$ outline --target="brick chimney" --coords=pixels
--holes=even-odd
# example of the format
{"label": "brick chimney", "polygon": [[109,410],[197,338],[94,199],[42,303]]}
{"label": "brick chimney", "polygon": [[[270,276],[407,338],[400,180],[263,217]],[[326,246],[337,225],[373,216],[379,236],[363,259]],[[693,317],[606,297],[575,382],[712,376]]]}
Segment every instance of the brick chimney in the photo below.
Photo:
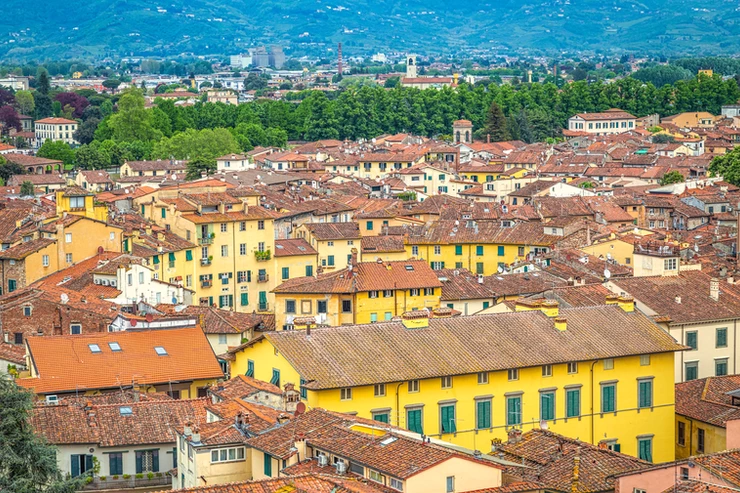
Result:
{"label": "brick chimney", "polygon": [[719,280],[716,278],[712,278],[710,281],[710,296],[714,301],[718,301],[719,299],[720,292],[719,287]]}

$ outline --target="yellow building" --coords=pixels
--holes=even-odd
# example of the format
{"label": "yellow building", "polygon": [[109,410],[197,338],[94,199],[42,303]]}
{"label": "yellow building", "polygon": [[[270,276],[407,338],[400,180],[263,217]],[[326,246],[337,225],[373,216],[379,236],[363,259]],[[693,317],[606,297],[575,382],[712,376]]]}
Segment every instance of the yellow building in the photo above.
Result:
{"label": "yellow building", "polygon": [[295,278],[284,282],[275,288],[276,324],[277,329],[303,328],[311,317],[315,324],[335,326],[345,324],[370,323],[389,320],[407,311],[438,308],[442,285],[435,274],[425,262],[416,260],[386,262],[382,261],[358,263],[356,259],[350,267],[323,275]]}
{"label": "yellow building", "polygon": [[301,238],[275,240],[274,271],[276,282],[284,282],[288,280],[300,277],[312,277],[317,271],[318,252],[309,245],[307,241]]}
{"label": "yellow building", "polygon": [[185,282],[185,286],[195,291],[195,298],[200,304],[215,305],[244,312],[265,312],[270,310],[270,292],[276,283],[274,271],[276,263],[271,259],[275,250],[274,229],[274,214],[257,204],[259,197],[252,194],[237,196],[223,192],[196,191],[178,194],[177,190],[163,190],[139,202],[143,215],[188,242],[198,246],[193,250],[186,249],[180,254],[167,252],[167,259],[161,258],[153,263],[166,262],[172,267],[164,274],[167,279],[181,277]]}
{"label": "yellow building", "polygon": [[471,220],[471,212],[461,212],[459,220],[440,220],[432,224],[421,233],[409,235],[405,245],[409,257],[426,260],[434,270],[449,268],[465,268],[475,274],[490,275],[498,273],[509,264],[523,259],[530,253],[546,253],[561,237],[545,234],[542,225],[537,222],[513,224],[509,227],[504,227],[500,222]]}
{"label": "yellow building", "polygon": [[265,382],[277,377],[283,382],[297,382],[309,409],[319,407],[383,421],[472,449],[485,450],[498,440],[505,440],[512,427],[525,431],[540,427],[543,420],[552,431],[594,444],[602,443],[629,455],[649,457],[656,462],[674,460],[674,352],[685,349],[644,315],[634,310],[634,301],[622,297],[618,305],[559,309],[557,302],[521,304],[522,313],[427,319],[416,312],[405,314],[402,321],[377,324],[267,333],[233,350],[232,374],[245,373]]}
{"label": "yellow building", "polygon": [[[328,271],[345,268],[349,265],[353,249],[360,250],[362,237],[357,222],[332,222],[330,223],[306,223],[295,229],[295,237],[305,239],[318,253],[318,261],[322,271]],[[361,252],[358,261],[362,261]]]}
{"label": "yellow building", "polygon": [[372,179],[385,177],[387,174],[411,167],[415,164],[424,161],[426,155],[422,152],[418,153],[375,152],[349,156],[344,159],[325,163],[325,171],[332,173],[337,173],[349,176]]}

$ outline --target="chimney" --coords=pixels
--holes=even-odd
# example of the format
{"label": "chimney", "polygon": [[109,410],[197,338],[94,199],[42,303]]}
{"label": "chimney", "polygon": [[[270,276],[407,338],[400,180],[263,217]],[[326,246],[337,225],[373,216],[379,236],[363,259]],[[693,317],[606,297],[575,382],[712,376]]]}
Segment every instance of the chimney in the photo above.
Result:
{"label": "chimney", "polygon": [[402,314],[401,317],[402,322],[405,328],[410,329],[418,329],[428,327],[429,321],[429,313],[425,309],[423,310],[407,311]]}
{"label": "chimney", "polygon": [[681,296],[676,296],[675,299],[675,303],[677,304],[681,304],[682,301]]}
{"label": "chimney", "polygon": [[571,493],[577,493],[579,490],[580,465],[580,446],[573,460],[573,468],[571,482]]}
{"label": "chimney", "polygon": [[621,309],[625,312],[630,313],[634,312],[635,306],[635,302],[633,297],[629,296],[620,296],[618,299],[618,304]]}
{"label": "chimney", "polygon": [[557,316],[554,320],[554,326],[557,330],[561,332],[565,332],[567,329],[567,318]]}
{"label": "chimney", "polygon": [[191,438],[191,442],[195,444],[197,444],[201,443],[200,440],[200,436],[199,429],[196,427],[197,428],[193,428],[193,430]]}
{"label": "chimney", "polygon": [[606,299],[605,301],[606,305],[617,305],[618,303],[619,296],[614,294],[608,294],[610,295],[606,295]]}
{"label": "chimney", "polygon": [[183,430],[183,434],[185,437],[189,437],[192,436],[192,423],[186,423]]}
{"label": "chimney", "polygon": [[712,278],[710,281],[710,296],[714,301],[718,301],[720,293],[719,288],[719,280],[716,278]]}

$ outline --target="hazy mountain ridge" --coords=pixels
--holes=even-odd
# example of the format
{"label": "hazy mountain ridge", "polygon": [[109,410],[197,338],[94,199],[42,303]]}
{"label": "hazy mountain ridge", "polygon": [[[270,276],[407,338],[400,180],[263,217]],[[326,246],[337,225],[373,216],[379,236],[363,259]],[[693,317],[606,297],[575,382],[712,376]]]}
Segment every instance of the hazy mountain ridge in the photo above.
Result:
{"label": "hazy mountain ridge", "polygon": [[658,53],[729,53],[735,49],[740,29],[740,12],[732,1],[711,0],[698,4],[683,0],[652,0],[603,3],[593,0],[555,0],[527,3],[511,0],[483,3],[467,0],[392,1],[286,0],[279,2],[236,0],[229,2],[202,0],[154,2],[150,0],[40,0],[32,7],[17,0],[9,0],[0,19],[0,57],[12,59],[95,57],[103,55],[175,55],[188,52],[200,54],[238,52],[253,44],[279,44],[303,51],[302,43],[310,43],[316,55],[342,40],[348,54],[387,49],[439,52],[468,46],[559,51],[576,49],[647,51]]}

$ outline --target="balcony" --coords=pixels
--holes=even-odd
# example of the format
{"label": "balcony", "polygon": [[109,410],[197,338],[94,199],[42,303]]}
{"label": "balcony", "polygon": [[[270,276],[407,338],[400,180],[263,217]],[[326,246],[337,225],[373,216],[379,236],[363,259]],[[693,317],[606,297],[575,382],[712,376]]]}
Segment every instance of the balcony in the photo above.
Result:
{"label": "balcony", "polygon": [[256,280],[258,284],[259,283],[264,283],[269,281],[269,274],[261,274],[263,275],[258,275]]}
{"label": "balcony", "polygon": [[156,490],[163,489],[167,486],[171,485],[172,479],[169,474],[162,472],[157,473],[129,474],[118,476],[94,476],[91,481],[84,486],[83,490],[114,490],[118,491],[136,488],[147,488]]}
{"label": "balcony", "polygon": [[198,238],[198,244],[201,245],[209,245],[213,243],[214,239],[213,235],[209,236],[201,237]]}
{"label": "balcony", "polygon": [[255,257],[258,262],[260,262],[267,261],[271,259],[271,253],[270,249],[265,251],[255,251]]}
{"label": "balcony", "polygon": [[212,262],[212,257],[208,257],[210,258],[201,258],[201,265],[203,266],[207,266],[211,264]]}
{"label": "balcony", "polygon": [[204,288],[208,288],[212,287],[212,280],[202,280],[201,283],[201,287]]}

